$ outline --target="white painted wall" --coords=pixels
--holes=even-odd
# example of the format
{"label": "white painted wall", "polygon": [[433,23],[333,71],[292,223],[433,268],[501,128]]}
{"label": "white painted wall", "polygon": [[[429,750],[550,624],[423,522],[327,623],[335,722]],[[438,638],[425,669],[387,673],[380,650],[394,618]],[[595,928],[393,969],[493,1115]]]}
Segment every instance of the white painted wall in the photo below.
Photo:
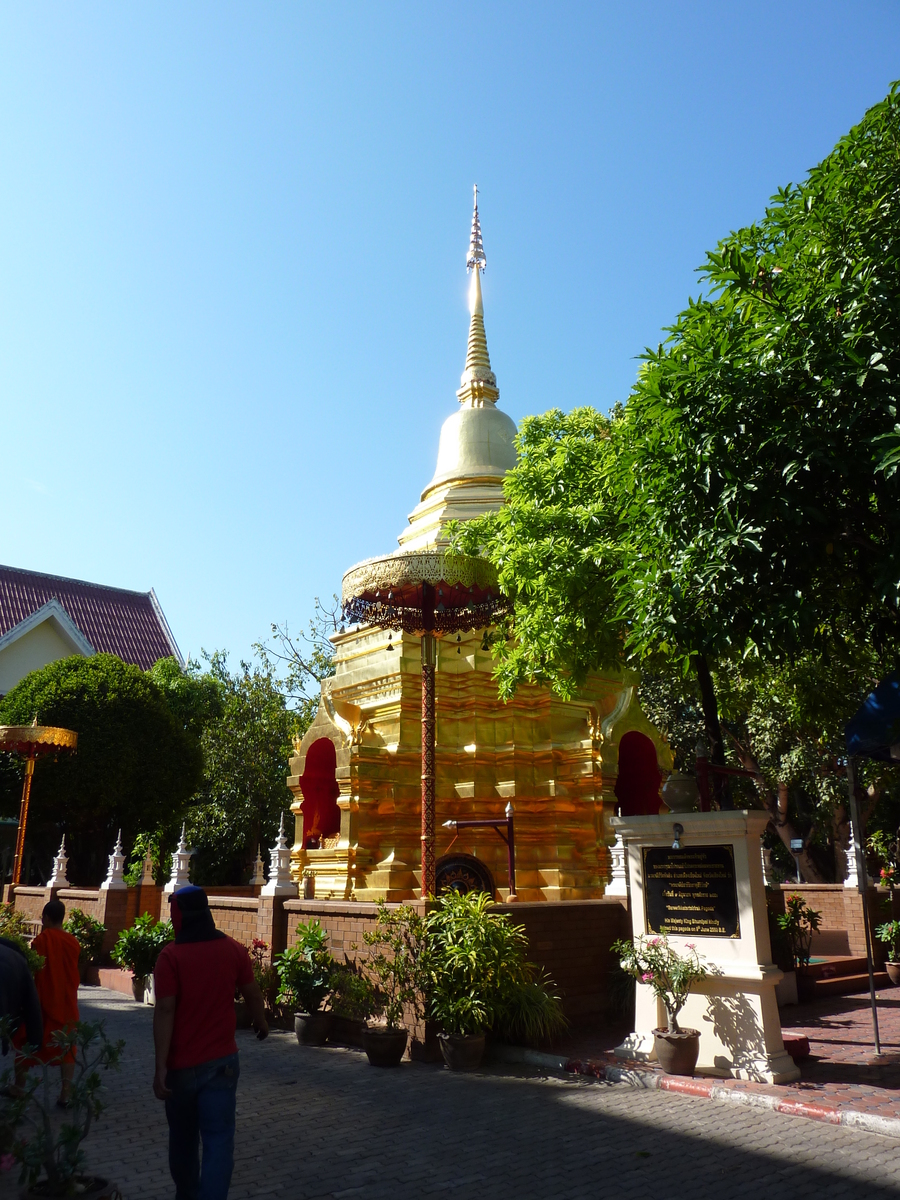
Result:
{"label": "white painted wall", "polygon": [[49,619],[27,632],[0,651],[0,695],[5,694],[29,672],[77,652],[73,650],[71,642],[60,634],[53,621]]}

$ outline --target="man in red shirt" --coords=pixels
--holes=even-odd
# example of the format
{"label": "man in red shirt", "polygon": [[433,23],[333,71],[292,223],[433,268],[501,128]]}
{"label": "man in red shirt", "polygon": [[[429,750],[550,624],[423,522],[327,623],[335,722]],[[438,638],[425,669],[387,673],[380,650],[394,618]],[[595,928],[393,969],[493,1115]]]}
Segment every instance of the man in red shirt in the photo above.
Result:
{"label": "man in red shirt", "polygon": [[254,979],[249,954],[243,946],[216,929],[204,890],[191,886],[171,894],[170,903],[175,939],[161,951],[155,970],[154,1036],[156,1065],[153,1087],[156,1097],[165,1101],[169,1132],[169,1166],[176,1188],[176,1200],[226,1200],[233,1168],[236,1092],[239,1073],[239,1058],[235,1038],[234,996],[237,987],[247,1002],[260,1040],[269,1034],[262,994]]}

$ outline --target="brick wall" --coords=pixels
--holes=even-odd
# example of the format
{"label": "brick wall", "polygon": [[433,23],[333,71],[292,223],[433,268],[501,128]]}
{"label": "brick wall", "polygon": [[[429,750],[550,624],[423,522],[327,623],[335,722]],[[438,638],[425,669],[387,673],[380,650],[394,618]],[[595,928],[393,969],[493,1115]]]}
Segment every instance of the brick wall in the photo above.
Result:
{"label": "brick wall", "polygon": [[[498,904],[495,911],[510,915],[514,922],[525,927],[529,945],[528,958],[548,972],[558,986],[567,1016],[577,1019],[602,1013],[607,1005],[606,978],[615,962],[609,950],[613,941],[629,934],[628,912],[622,900],[609,898],[587,901]],[[288,900],[284,904],[287,920],[287,945],[295,944],[297,924],[317,920],[328,933],[331,951],[338,962],[363,960],[367,955],[362,933],[374,928],[378,910],[375,904],[319,900]],[[422,913],[425,906],[418,902],[412,906]]]}
{"label": "brick wall", "polygon": [[566,1015],[573,1020],[600,1014],[607,1008],[607,975],[617,962],[609,949],[615,939],[630,936],[630,923],[623,897],[584,901],[564,901],[549,903],[518,903],[497,906],[496,911],[508,913],[514,922],[525,927],[529,943],[529,959],[548,971],[559,989]]}
{"label": "brick wall", "polygon": [[[800,894],[811,908],[821,913],[821,928],[813,937],[810,950],[814,956],[829,956],[833,955],[864,956],[866,951],[862,898],[857,890],[838,884],[804,884],[783,884],[769,892],[771,907],[778,912],[784,912],[784,900],[788,895]],[[872,931],[874,956],[877,963],[884,963],[887,948],[874,937],[875,926],[893,918],[900,918],[900,889],[891,889],[870,887],[867,893],[870,927]]]}
{"label": "brick wall", "polygon": [[217,928],[249,948],[254,938],[258,936],[258,899],[252,896],[232,896],[210,895],[210,908]]}

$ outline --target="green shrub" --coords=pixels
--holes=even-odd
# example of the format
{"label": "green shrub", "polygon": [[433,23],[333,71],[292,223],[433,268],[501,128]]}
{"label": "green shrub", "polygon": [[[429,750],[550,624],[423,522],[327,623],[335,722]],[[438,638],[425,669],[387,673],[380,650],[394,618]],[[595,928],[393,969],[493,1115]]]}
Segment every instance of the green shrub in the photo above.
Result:
{"label": "green shrub", "polygon": [[373,951],[365,965],[366,972],[375,985],[373,1012],[383,1015],[389,1028],[397,1028],[401,1025],[405,1007],[410,1007],[416,1017],[421,1007],[421,995],[423,984],[424,950],[426,941],[425,924],[420,915],[410,906],[405,905],[391,910],[383,900],[379,902],[376,929],[363,934],[363,940]]}
{"label": "green shrub", "polygon": [[514,925],[508,916],[491,913],[492,900],[484,893],[461,895],[451,891],[444,894],[425,920],[426,949],[422,965],[429,1013],[447,1033],[475,1034],[490,1030],[507,1037],[543,1040],[564,1029],[567,1023],[550,979],[526,960],[527,940],[524,927]]}
{"label": "green shrub", "polygon": [[280,982],[277,1001],[291,1006],[294,1010],[311,1014],[318,1012],[330,992],[335,965],[327,946],[328,935],[317,920],[297,926],[297,943],[279,955],[275,963]]}
{"label": "green shrub", "polygon": [[881,942],[888,944],[889,948],[888,961],[893,962],[900,962],[900,922],[893,920],[877,926],[875,930],[876,936]]}
{"label": "green shrub", "polygon": [[364,1021],[374,1015],[378,1007],[378,1000],[372,981],[350,964],[336,967],[332,975],[330,1007],[335,1016],[351,1020]]}
{"label": "green shrub", "polygon": [[269,944],[263,939],[253,938],[250,954],[254,978],[263,996],[266,1009],[270,1012],[274,1011],[277,1000],[279,985],[279,978],[277,970],[273,963],[269,960]]}
{"label": "green shrub", "polygon": [[137,917],[132,927],[121,931],[111,953],[112,960],[120,967],[131,970],[136,979],[152,975],[159,955],[164,946],[175,938],[171,922],[157,922],[148,912]]}
{"label": "green shrub", "polygon": [[0,936],[14,943],[21,949],[25,956],[32,974],[36,974],[44,965],[44,958],[31,949],[30,943],[31,937],[31,925],[28,918],[11,904],[0,905]]}
{"label": "green shrub", "polygon": [[101,952],[103,940],[107,931],[106,926],[76,907],[71,912],[64,925],[64,929],[75,937],[81,945],[81,951],[79,957],[79,967],[83,968],[97,960]]}
{"label": "green shrub", "polygon": [[812,935],[820,928],[821,914],[817,911],[812,909],[800,894],[791,894],[785,900],[785,912],[777,917],[777,924],[790,940],[792,956],[796,970],[805,971],[808,967],[810,958]]}

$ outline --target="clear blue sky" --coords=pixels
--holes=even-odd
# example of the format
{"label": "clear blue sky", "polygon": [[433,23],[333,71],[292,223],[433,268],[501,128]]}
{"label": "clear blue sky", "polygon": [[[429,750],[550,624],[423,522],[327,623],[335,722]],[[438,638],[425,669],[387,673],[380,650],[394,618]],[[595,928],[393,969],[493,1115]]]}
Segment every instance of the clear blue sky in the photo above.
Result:
{"label": "clear blue sky", "polygon": [[693,270],[720,236],[758,216],[777,186],[800,178],[900,75],[900,9],[895,0],[710,2],[229,4],[0,4],[0,562],[158,593],[183,652],[223,648],[244,656],[274,621],[305,624],[316,595],[329,596],[354,561],[390,549],[434,468],[440,424],[455,408],[467,329],[465,259],[473,182],[478,182],[488,268],[484,283],[487,334],[503,408],[513,415],[626,399],[640,353],[697,289]]}

